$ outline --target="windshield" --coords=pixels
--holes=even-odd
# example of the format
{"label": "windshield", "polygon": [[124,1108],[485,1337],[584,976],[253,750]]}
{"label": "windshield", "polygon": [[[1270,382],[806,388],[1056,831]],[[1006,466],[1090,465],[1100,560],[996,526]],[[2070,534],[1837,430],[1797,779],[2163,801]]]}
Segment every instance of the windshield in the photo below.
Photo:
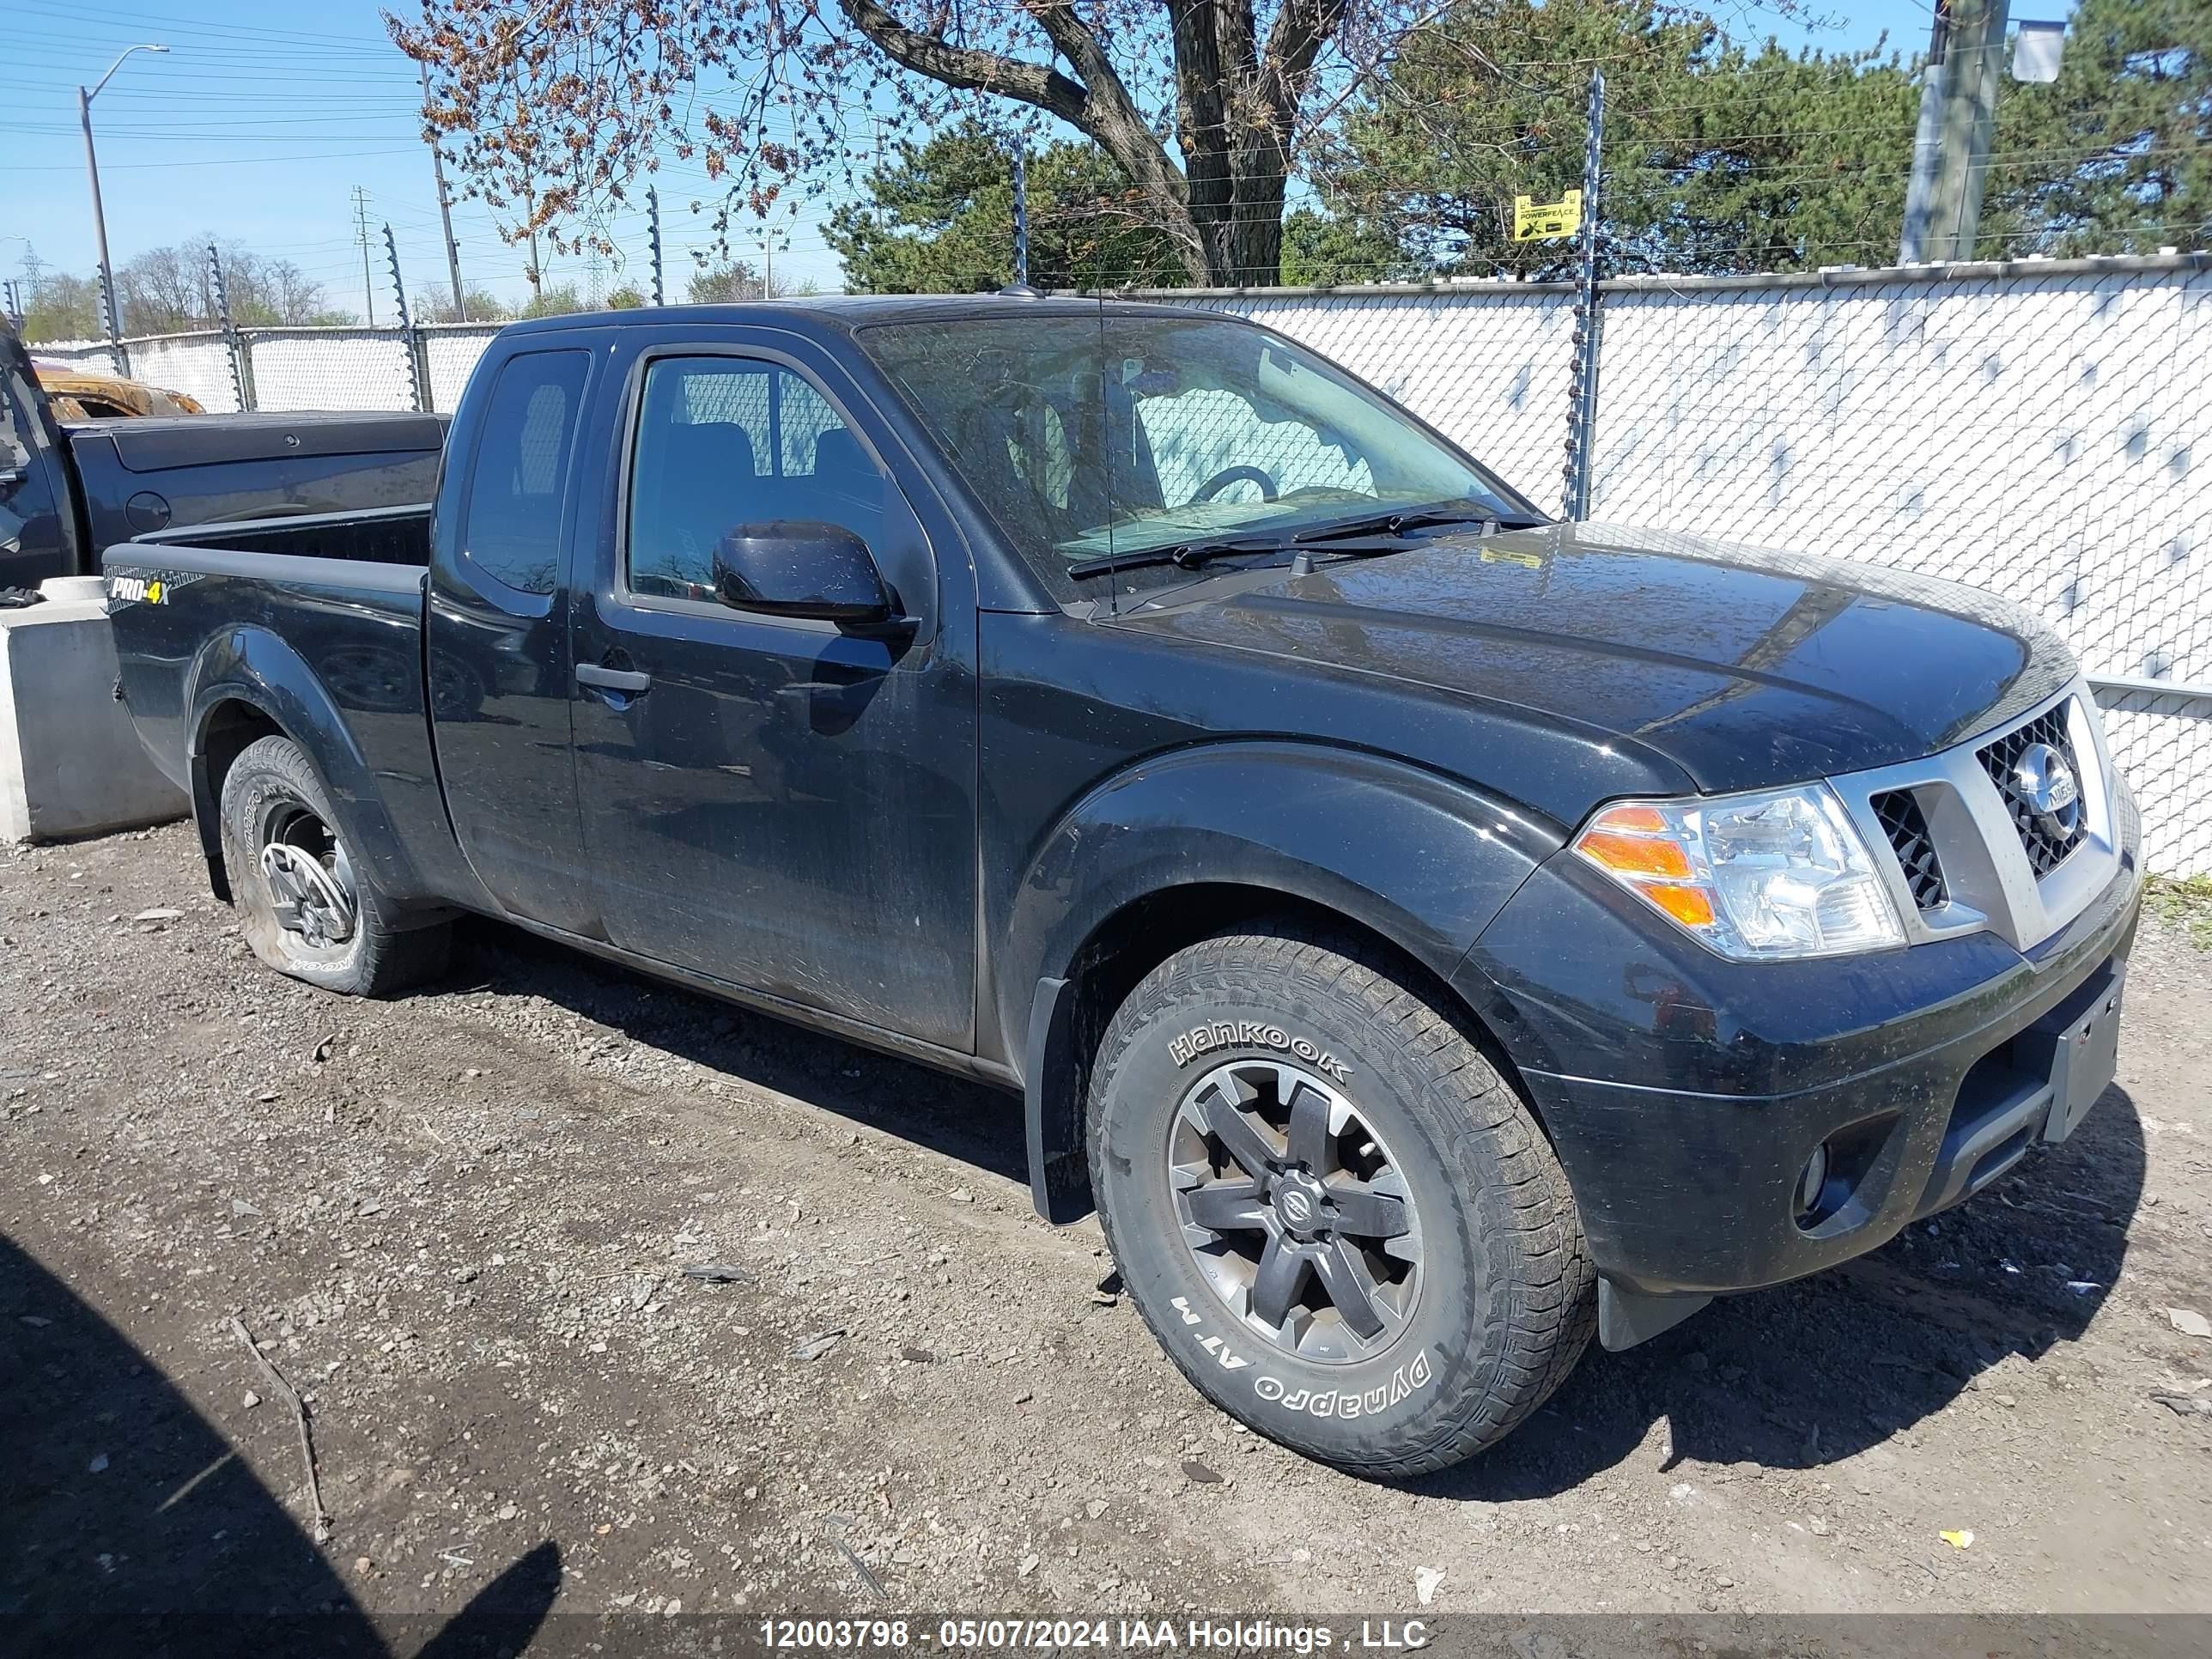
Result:
{"label": "windshield", "polygon": [[[1103,590],[1071,577],[1099,562],[1226,540],[1272,542],[1330,525],[1397,511],[1463,509],[1470,517],[1537,518],[1528,504],[1386,399],[1299,346],[1245,322],[1215,317],[1133,315],[1107,307],[1101,312],[881,325],[860,331],[864,349],[894,378],[940,447],[1015,544],[1063,599]],[[1113,574],[1122,591],[1190,580],[1186,571],[1158,564]]]}

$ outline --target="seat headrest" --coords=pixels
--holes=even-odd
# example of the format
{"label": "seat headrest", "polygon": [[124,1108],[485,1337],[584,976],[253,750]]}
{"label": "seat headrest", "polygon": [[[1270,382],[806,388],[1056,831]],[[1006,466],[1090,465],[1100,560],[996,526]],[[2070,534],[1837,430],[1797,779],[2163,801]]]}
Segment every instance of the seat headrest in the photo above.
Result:
{"label": "seat headrest", "polygon": [[745,428],[731,422],[674,425],[665,428],[664,477],[673,483],[680,475],[696,471],[713,475],[735,474],[747,478],[757,475],[754,447]]}
{"label": "seat headrest", "polygon": [[863,477],[873,476],[876,469],[854,435],[842,425],[826,428],[817,436],[814,456],[814,476],[834,484],[857,475]]}

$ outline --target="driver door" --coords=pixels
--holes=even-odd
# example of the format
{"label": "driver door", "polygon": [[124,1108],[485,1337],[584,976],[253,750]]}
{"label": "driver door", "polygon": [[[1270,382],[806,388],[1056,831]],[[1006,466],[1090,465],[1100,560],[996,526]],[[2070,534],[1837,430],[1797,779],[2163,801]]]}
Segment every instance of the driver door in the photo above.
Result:
{"label": "driver door", "polygon": [[[933,542],[888,460],[904,455],[837,368],[780,335],[752,347],[734,330],[707,346],[689,342],[643,352],[627,379],[624,481],[615,516],[611,568],[574,610],[576,765],[606,936],[612,944],[676,967],[960,1052],[973,1049],[976,801],[972,599],[964,581],[942,581]],[[736,610],[715,599],[713,550],[731,527],[786,521],[838,525],[861,538],[914,627],[909,634],[854,634],[830,623]]]}

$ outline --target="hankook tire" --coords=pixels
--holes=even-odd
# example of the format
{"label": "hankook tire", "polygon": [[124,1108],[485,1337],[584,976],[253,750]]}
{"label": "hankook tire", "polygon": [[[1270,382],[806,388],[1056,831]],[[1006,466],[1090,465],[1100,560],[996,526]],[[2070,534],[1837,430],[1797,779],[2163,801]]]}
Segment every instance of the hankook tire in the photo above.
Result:
{"label": "hankook tire", "polygon": [[1453,1464],[1498,1442],[1552,1394],[1585,1349],[1595,1325],[1595,1277],[1565,1176],[1524,1102],[1454,1018],[1363,953],[1287,926],[1256,926],[1182,950],[1142,981],[1109,1024],[1093,1066],[1088,1109],[1090,1170],[1108,1241],[1134,1304],[1170,1356],[1200,1390],[1239,1420],[1307,1455],[1370,1477],[1407,1477]]}
{"label": "hankook tire", "polygon": [[338,834],[328,793],[305,751],[292,738],[269,735],[242,750],[224,777],[219,812],[224,856],[246,939],[261,960],[280,972],[340,994],[377,996],[390,995],[438,975],[445,967],[450,947],[451,924],[408,925],[367,880]]}

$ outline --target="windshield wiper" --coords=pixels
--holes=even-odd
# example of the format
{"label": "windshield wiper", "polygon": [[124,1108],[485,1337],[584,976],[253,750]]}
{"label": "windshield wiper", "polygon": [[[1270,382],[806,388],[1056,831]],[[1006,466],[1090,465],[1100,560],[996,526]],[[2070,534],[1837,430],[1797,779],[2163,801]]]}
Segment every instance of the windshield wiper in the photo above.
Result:
{"label": "windshield wiper", "polygon": [[1408,550],[1417,544],[1405,538],[1407,532],[1480,523],[1486,535],[1498,528],[1531,528],[1546,522],[1541,519],[1470,507],[1433,507],[1378,513],[1285,536],[1252,536],[1195,541],[1115,556],[1103,556],[1071,563],[1065,573],[1073,580],[1115,571],[1173,566],[1194,571],[1215,560],[1246,555],[1264,555],[1310,548],[1346,556],[1376,556]]}
{"label": "windshield wiper", "polygon": [[1503,528],[1529,528],[1543,521],[1528,517],[1463,507],[1435,507],[1381,513],[1300,532],[1291,539],[1297,545],[1317,545],[1383,535],[1398,538],[1407,531],[1475,523]]}
{"label": "windshield wiper", "polygon": [[[1290,552],[1305,544],[1306,537],[1236,538],[1188,543],[1113,556],[1103,556],[1070,563],[1065,574],[1074,580],[1114,572],[1172,566],[1193,572],[1216,560],[1241,556],[1261,556]],[[1377,555],[1406,550],[1414,544],[1398,538],[1360,537],[1346,529],[1343,541],[1329,540],[1327,552],[1347,555]]]}
{"label": "windshield wiper", "polygon": [[1194,571],[1211,561],[1245,554],[1266,554],[1282,550],[1280,540],[1243,540],[1188,543],[1118,555],[1103,556],[1073,562],[1066,567],[1066,574],[1074,580],[1118,571],[1173,566]]}

